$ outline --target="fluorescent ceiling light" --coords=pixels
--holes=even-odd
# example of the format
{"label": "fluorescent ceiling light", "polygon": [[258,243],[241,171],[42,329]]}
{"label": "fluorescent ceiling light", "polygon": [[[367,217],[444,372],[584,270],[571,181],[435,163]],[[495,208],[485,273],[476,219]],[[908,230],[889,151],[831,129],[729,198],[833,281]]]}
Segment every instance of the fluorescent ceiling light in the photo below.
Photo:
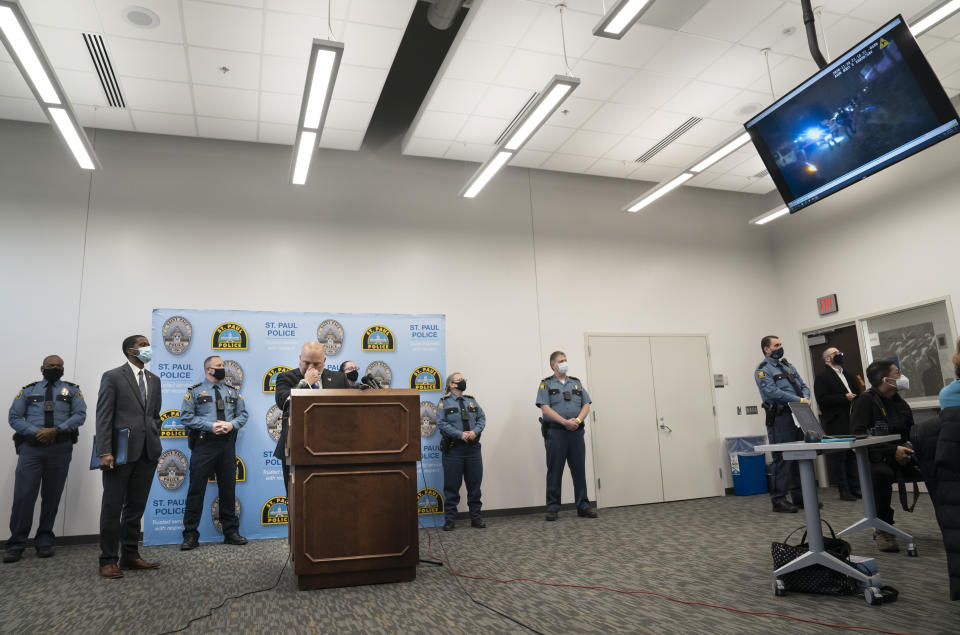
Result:
{"label": "fluorescent ceiling light", "polygon": [[74,157],[82,169],[91,170],[97,169],[80,135],[76,126],[64,108],[49,108],[48,111],[50,116]]}
{"label": "fluorescent ceiling light", "polygon": [[310,164],[316,144],[317,136],[317,132],[311,131],[303,131],[295,148],[295,153],[292,180],[293,184],[300,185],[305,184]]}
{"label": "fluorescent ceiling light", "polygon": [[674,189],[678,187],[695,175],[693,173],[685,172],[671,180],[651,193],[641,197],[630,204],[625,209],[625,211],[632,212],[636,212],[651,204]]}
{"label": "fluorescent ceiling light", "polygon": [[492,178],[507,162],[514,154],[504,150],[499,150],[494,156],[473,175],[461,195],[463,198],[474,198],[485,186]]}
{"label": "fluorescent ceiling light", "polygon": [[579,83],[578,79],[571,77],[557,75],[552,78],[541,94],[539,99],[531,105],[503,146],[505,150],[515,151],[519,149],[545,121]]}
{"label": "fluorescent ceiling light", "polygon": [[344,43],[330,40],[313,39],[305,86],[302,101],[293,161],[290,178],[293,184],[301,185],[305,183],[313,153],[321,133],[328,112],[332,94],[344,49]]}
{"label": "fluorescent ceiling light", "polygon": [[652,4],[652,0],[619,0],[616,5],[609,10],[594,28],[593,32],[594,36],[620,39],[641,16],[644,10]]}
{"label": "fluorescent ceiling light", "polygon": [[693,166],[690,171],[696,174],[706,169],[738,149],[750,141],[749,133],[744,132],[733,140],[727,143]]}
{"label": "fluorescent ceiling light", "polygon": [[916,21],[914,24],[910,25],[910,29],[915,38],[944,20],[951,15],[960,10],[960,0],[950,0],[922,18]]}
{"label": "fluorescent ceiling light", "polygon": [[62,103],[43,65],[40,60],[34,45],[13,10],[10,6],[0,6],[0,28],[14,57],[19,61],[21,66],[42,102],[59,105]]}
{"label": "fluorescent ceiling light", "polygon": [[312,78],[309,85],[303,124],[303,128],[318,129],[326,106],[328,102],[327,97],[328,89],[331,82],[331,76],[336,60],[336,52],[325,49],[317,52]]}
{"label": "fluorescent ceiling light", "polygon": [[749,224],[759,225],[763,225],[783,216],[789,213],[789,209],[787,207],[783,207],[772,210],[754,218],[749,221]]}

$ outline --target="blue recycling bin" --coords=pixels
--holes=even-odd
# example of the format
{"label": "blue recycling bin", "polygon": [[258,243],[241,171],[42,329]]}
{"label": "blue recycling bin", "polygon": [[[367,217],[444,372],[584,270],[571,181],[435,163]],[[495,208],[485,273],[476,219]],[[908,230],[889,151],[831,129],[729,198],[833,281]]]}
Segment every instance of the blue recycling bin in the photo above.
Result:
{"label": "blue recycling bin", "polygon": [[748,436],[726,438],[727,449],[730,461],[735,496],[762,494],[768,492],[765,454],[754,451],[755,446],[766,443],[767,439],[763,436]]}

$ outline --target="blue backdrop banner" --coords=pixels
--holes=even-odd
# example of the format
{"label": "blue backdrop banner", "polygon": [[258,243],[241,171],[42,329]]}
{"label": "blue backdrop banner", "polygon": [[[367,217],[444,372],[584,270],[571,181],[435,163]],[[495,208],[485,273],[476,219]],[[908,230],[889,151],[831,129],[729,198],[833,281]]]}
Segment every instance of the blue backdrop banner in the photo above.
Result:
{"label": "blue backdrop banner", "polygon": [[[287,536],[288,512],[280,462],[272,456],[280,430],[280,411],[274,403],[276,375],[298,366],[299,349],[308,340],[323,342],[329,370],[337,370],[343,361],[356,361],[361,377],[371,373],[390,388],[413,388],[420,391],[422,460],[418,467],[418,507],[420,521],[427,527],[443,523],[443,477],[435,410],[445,376],[445,316],[439,315],[344,314],[241,311],[154,309],[152,323],[153,361],[148,368],[162,379],[162,452],[144,516],[144,544],[151,545],[180,543],[189,477],[187,432],[179,420],[181,404],[188,387],[204,380],[203,362],[209,355],[219,355],[225,362],[227,382],[241,391],[249,416],[237,439],[237,478],[236,495],[241,534],[249,538],[271,538]],[[216,482],[207,484],[200,529],[200,542],[221,541]]]}

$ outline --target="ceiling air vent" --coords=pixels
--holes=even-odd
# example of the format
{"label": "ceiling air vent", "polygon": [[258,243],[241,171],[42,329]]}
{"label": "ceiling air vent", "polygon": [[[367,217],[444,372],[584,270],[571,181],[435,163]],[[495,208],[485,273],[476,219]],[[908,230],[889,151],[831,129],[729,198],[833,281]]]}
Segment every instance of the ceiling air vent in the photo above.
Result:
{"label": "ceiling air vent", "polygon": [[694,116],[690,118],[649,149],[634,161],[638,163],[645,163],[662,150],[675,141],[686,132],[702,121],[702,118]]}
{"label": "ceiling air vent", "polygon": [[109,105],[116,108],[125,108],[125,102],[105,46],[102,36],[95,34],[83,33],[83,38],[96,70]]}
{"label": "ceiling air vent", "polygon": [[769,174],[768,170],[765,169],[753,175],[752,176],[751,178],[755,179],[759,179],[768,176]]}

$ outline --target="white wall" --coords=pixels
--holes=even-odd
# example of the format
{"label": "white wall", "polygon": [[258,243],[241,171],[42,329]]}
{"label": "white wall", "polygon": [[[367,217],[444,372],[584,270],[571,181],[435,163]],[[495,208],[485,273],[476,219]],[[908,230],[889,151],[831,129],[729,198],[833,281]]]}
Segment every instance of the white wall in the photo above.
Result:
{"label": "white wall", "polygon": [[[99,131],[94,142],[104,170],[90,178],[74,168],[48,126],[0,121],[0,146],[18,151],[0,153],[0,296],[9,301],[0,318],[5,363],[0,368],[0,382],[11,399],[21,385],[38,379],[40,359],[53,352],[66,358],[67,378],[82,384],[90,410],[75,452],[58,533],[69,535],[98,533],[99,475],[87,470],[100,374],[122,362],[118,344],[125,334],[149,331],[153,307],[447,314],[447,370],[463,370],[486,412],[484,502],[489,509],[543,505],[545,466],[533,399],[538,379],[550,372],[544,356],[558,347],[568,353],[573,374],[585,375],[584,332],[705,333],[711,338],[713,372],[728,374],[731,385],[716,392],[720,437],[763,432],[761,418],[736,415],[736,405],[758,403],[751,372],[758,359],[757,341],[764,333],[785,330],[777,313],[757,309],[762,293],[776,284],[765,230],[748,229],[746,220],[769,208],[762,197],[684,188],[648,215],[623,214],[618,209],[646,186],[639,182],[507,168],[479,198],[468,202],[455,196],[476,165],[400,156],[392,148],[379,154],[324,151],[317,157],[308,187],[296,188],[286,183],[291,149],[284,147]],[[0,443],[0,516],[10,507],[15,459],[12,443]],[[564,489],[565,502],[573,499],[568,477]]]}

